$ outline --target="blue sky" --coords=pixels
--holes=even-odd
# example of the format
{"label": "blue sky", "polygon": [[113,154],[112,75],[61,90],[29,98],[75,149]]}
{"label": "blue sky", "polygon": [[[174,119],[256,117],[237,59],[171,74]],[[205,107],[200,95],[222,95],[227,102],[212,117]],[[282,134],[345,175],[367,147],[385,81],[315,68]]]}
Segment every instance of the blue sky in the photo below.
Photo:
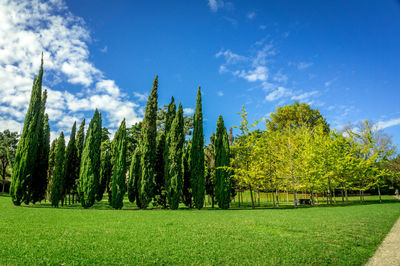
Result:
{"label": "blue sky", "polygon": [[33,75],[37,72],[41,49],[45,52],[45,85],[49,90],[49,110],[53,136],[63,130],[68,132],[74,120],[91,117],[93,108],[98,107],[103,113],[105,125],[115,129],[122,118],[126,117],[131,124],[143,117],[143,109],[155,75],[159,75],[159,105],[167,104],[172,96],[182,103],[188,114],[194,108],[197,87],[202,86],[206,137],[215,130],[218,115],[222,113],[227,127],[238,125],[240,120],[237,114],[243,105],[247,108],[251,120],[266,116],[278,106],[298,101],[309,103],[326,117],[331,127],[340,129],[346,123],[371,119],[393,137],[395,143],[400,145],[400,2],[395,0],[381,1],[207,1],[112,1],[99,1],[73,0],[66,2],[55,0],[34,2],[16,1],[1,3],[0,35],[0,81],[7,79],[0,91],[0,121],[3,127],[20,129],[25,109],[21,105],[27,103]]}

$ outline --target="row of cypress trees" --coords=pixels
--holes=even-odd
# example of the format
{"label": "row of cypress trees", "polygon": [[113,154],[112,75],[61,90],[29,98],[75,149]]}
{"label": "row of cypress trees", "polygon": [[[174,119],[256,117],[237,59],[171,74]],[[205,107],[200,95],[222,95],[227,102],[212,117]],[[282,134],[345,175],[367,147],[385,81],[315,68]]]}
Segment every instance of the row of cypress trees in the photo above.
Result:
{"label": "row of cypress trees", "polygon": [[[193,126],[193,135],[191,141],[185,138],[183,109],[180,103],[177,111],[173,96],[167,109],[164,130],[157,132],[158,88],[158,77],[156,76],[146,107],[138,144],[133,153],[128,178],[127,174],[127,134],[125,118],[122,122],[111,143],[107,140],[103,142],[101,113],[96,109],[85,136],[84,128],[86,120],[83,120],[76,134],[76,121],[72,127],[70,139],[66,147],[63,133],[50,145],[50,130],[47,113],[45,115],[46,91],[42,94],[43,58],[39,74],[34,80],[31,99],[16,156],[10,194],[15,205],[44,200],[46,193],[46,188],[53,206],[58,207],[59,203],[63,204],[67,194],[76,195],[82,206],[87,209],[102,198],[105,190],[109,190],[109,204],[116,209],[122,208],[124,195],[128,191],[128,199],[140,208],[147,208],[151,203],[176,210],[181,202],[190,207],[202,208],[204,204],[206,182],[205,177],[204,142],[202,106],[200,86],[198,90]],[[217,202],[220,208],[229,208],[231,185],[229,174],[223,167],[228,166],[230,155],[228,139],[222,116],[218,118],[215,146],[215,193]]]}

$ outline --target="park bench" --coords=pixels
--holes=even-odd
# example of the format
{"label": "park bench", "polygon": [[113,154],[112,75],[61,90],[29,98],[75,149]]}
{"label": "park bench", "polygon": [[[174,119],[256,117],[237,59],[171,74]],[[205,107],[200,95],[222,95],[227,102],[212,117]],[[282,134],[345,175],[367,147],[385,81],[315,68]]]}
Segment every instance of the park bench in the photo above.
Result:
{"label": "park bench", "polygon": [[311,200],[309,199],[298,199],[298,204],[301,205],[311,205]]}

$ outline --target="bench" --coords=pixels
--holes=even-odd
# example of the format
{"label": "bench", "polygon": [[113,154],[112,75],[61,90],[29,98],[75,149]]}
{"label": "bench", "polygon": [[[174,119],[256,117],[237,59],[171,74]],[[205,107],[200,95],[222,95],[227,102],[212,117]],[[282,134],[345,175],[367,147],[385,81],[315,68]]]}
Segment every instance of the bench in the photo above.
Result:
{"label": "bench", "polygon": [[298,204],[300,205],[304,204],[305,205],[311,205],[311,200],[309,199],[298,199]]}

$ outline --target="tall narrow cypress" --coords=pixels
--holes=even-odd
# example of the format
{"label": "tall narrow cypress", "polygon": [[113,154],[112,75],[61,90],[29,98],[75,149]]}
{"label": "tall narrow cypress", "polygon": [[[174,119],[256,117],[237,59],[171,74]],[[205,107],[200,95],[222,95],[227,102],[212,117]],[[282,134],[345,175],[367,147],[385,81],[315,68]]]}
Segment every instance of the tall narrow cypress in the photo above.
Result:
{"label": "tall narrow cypress", "polygon": [[196,208],[201,209],[204,203],[205,189],[204,164],[204,146],[203,123],[202,107],[201,98],[201,92],[199,86],[197,96],[196,107],[194,117],[194,125],[192,141],[191,156],[190,166],[191,176],[191,182],[194,204]]}
{"label": "tall narrow cypress", "polygon": [[141,159],[140,146],[139,144],[136,148],[132,157],[130,168],[128,184],[128,198],[131,203],[134,203],[136,199],[136,204],[140,209],[141,207],[139,195],[140,184],[141,174]]}
{"label": "tall narrow cypress", "polygon": [[146,106],[145,112],[145,116],[143,122],[142,127],[141,160],[141,165],[142,169],[140,185],[140,198],[141,208],[146,208],[149,204],[153,197],[155,179],[154,181],[155,171],[156,147],[157,126],[156,128],[157,112],[157,105],[158,97],[157,93],[158,85],[158,77],[157,75],[153,83],[153,87]]}
{"label": "tall narrow cypress", "polygon": [[62,200],[63,196],[65,175],[64,166],[65,141],[64,138],[63,132],[62,132],[57,140],[55,149],[54,166],[53,182],[51,190],[51,203],[53,207],[58,207],[60,201]]}
{"label": "tall narrow cypress", "polygon": [[100,174],[100,178],[97,195],[96,194],[96,199],[97,201],[101,201],[103,197],[104,191],[108,190],[112,175],[112,164],[111,159],[112,161],[111,148],[111,144],[109,139],[107,139],[101,143],[101,155]]}
{"label": "tall narrow cypress", "polygon": [[72,126],[70,138],[66,149],[65,159],[65,163],[64,167],[65,171],[65,182],[64,187],[63,196],[70,193],[74,186],[76,178],[76,170],[75,168],[77,164],[76,162],[77,158],[77,151],[75,138],[76,130],[76,122],[74,122],[73,126]]}
{"label": "tall narrow cypress", "polygon": [[159,206],[166,207],[166,191],[164,173],[164,158],[166,143],[166,139],[165,132],[160,132],[157,137],[157,148],[156,159],[155,178],[154,201],[155,204]]}
{"label": "tall narrow cypress", "polygon": [[182,197],[182,201],[187,207],[191,208],[192,206],[192,190],[190,182],[190,175],[191,177],[190,168],[190,159],[191,145],[191,141],[188,141],[186,148],[184,148],[183,161],[183,180]]}
{"label": "tall narrow cypress", "polygon": [[85,119],[83,119],[77,132],[76,137],[76,145],[77,157],[75,169],[75,179],[72,190],[73,196],[73,203],[74,201],[74,195],[77,194],[77,185],[79,178],[80,173],[80,169],[82,154],[83,149],[84,145],[85,135]]}
{"label": "tall narrow cypress", "polygon": [[82,207],[87,208],[91,207],[95,201],[95,197],[99,180],[100,162],[100,149],[102,128],[101,125],[101,116],[97,109],[96,110],[93,117],[89,125],[89,127],[85,141],[81,160],[80,173],[78,189],[79,198],[81,203]]}
{"label": "tall narrow cypress", "polygon": [[19,206],[23,200],[26,204],[30,202],[32,178],[38,153],[38,147],[39,131],[42,124],[40,123],[41,111],[42,84],[43,70],[43,55],[42,53],[41,65],[39,75],[34,78],[30,101],[27,113],[25,118],[24,125],[20,138],[15,157],[15,160],[12,173],[12,181],[10,189],[10,193],[13,203],[18,206]]}
{"label": "tall narrow cypress", "polygon": [[229,209],[231,190],[231,184],[229,172],[221,167],[228,167],[230,162],[230,153],[228,135],[224,123],[222,116],[220,115],[218,119],[216,132],[215,147],[215,193],[218,206],[222,209]]}
{"label": "tall narrow cypress", "polygon": [[172,124],[176,115],[176,107],[174,99],[174,97],[171,97],[171,101],[169,105],[168,106],[166,114],[164,130],[165,138],[165,144],[163,156],[164,162],[164,178],[165,190],[168,191],[168,184],[170,183],[169,170],[170,166],[169,159],[169,155],[170,147],[171,145],[169,136],[170,134]]}
{"label": "tall narrow cypress", "polygon": [[50,199],[50,198],[52,186],[53,180],[52,182],[53,177],[55,161],[55,149],[57,141],[57,139],[54,139],[52,142],[51,147],[49,153],[48,165],[47,176],[47,180],[46,197],[49,201]]}
{"label": "tall narrow cypress", "polygon": [[181,104],[179,104],[178,110],[172,124],[170,132],[168,136],[170,145],[169,158],[169,164],[170,164],[168,176],[169,176],[169,182],[167,186],[167,195],[169,204],[171,209],[177,209],[182,195],[183,177],[182,161],[184,145],[185,138],[184,131],[183,109]]}
{"label": "tall narrow cypress", "polygon": [[37,151],[37,156],[34,170],[32,174],[32,184],[30,193],[31,195],[30,197],[33,204],[44,199],[45,197],[45,192],[47,185],[47,177],[48,159],[48,155],[50,147],[50,130],[48,122],[48,117],[45,113],[45,107],[47,96],[47,90],[45,90],[42,95],[41,102],[41,106],[39,118],[38,146]]}
{"label": "tall narrow cypress", "polygon": [[123,206],[123,200],[126,190],[125,176],[126,172],[126,152],[127,148],[126,133],[126,124],[124,119],[121,124],[115,135],[114,139],[116,143],[116,146],[114,160],[112,175],[112,195],[111,206],[115,209],[121,209]]}

